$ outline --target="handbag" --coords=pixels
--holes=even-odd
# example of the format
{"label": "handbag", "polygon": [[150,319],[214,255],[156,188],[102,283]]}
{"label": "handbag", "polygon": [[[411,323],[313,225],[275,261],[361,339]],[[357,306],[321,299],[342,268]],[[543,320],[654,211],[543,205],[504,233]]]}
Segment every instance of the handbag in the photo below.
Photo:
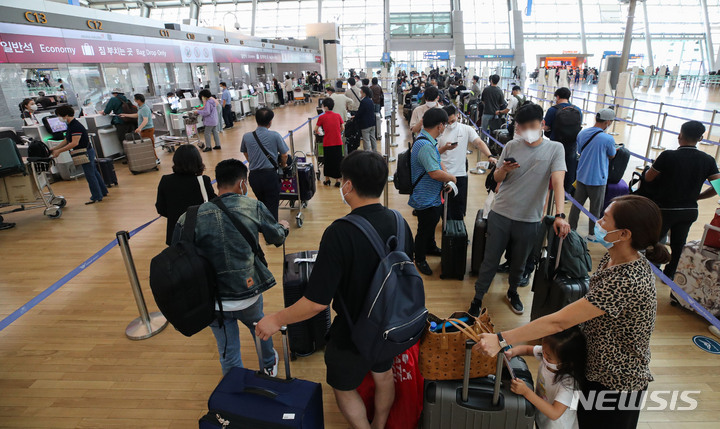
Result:
{"label": "handbag", "polygon": [[[707,228],[704,230],[706,231],[705,238],[703,242],[703,246],[710,247],[717,249],[720,249],[720,233],[713,229]],[[717,209],[713,218],[710,225],[716,227],[720,227],[720,209]]]}
{"label": "handbag", "polygon": [[79,166],[90,163],[90,160],[86,149],[78,149],[76,150],[72,150],[70,153],[74,166]]}
{"label": "handbag", "polygon": [[[421,373],[425,379],[434,380],[459,380],[463,379],[465,356],[465,346],[468,339],[478,342],[482,333],[494,333],[494,327],[485,307],[483,308],[479,317],[474,317],[465,312],[456,312],[446,319],[441,319],[432,314],[428,315],[427,326],[424,334],[420,341],[419,364]],[[473,353],[471,361],[470,378],[475,378],[487,376],[496,372],[497,358],[480,353]],[[430,322],[434,322],[443,328],[440,332],[433,332],[430,328]],[[446,325],[450,325],[456,329],[449,332]],[[469,322],[463,322],[460,318],[464,318]]]}

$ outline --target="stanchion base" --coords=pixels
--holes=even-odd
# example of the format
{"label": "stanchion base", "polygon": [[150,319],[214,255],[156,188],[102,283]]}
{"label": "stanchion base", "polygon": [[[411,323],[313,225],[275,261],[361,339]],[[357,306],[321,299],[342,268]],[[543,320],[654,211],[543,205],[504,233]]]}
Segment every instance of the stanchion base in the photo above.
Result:
{"label": "stanchion base", "polygon": [[309,156],[313,156],[316,155],[312,152],[306,152],[306,155]]}
{"label": "stanchion base", "polygon": [[607,133],[612,136],[616,136],[620,134],[615,132],[609,132],[611,133]]}
{"label": "stanchion base", "polygon": [[631,123],[627,123],[624,125],[629,126],[634,126],[637,124]]}
{"label": "stanchion base", "polygon": [[394,157],[390,157],[388,160],[388,162],[395,162],[396,160],[396,158]]}
{"label": "stanchion base", "polygon": [[397,137],[401,136],[400,135],[399,133],[393,133],[392,136]]}
{"label": "stanchion base", "polygon": [[662,146],[652,146],[651,149],[659,151],[663,151],[667,149],[666,148]]}
{"label": "stanchion base", "polygon": [[469,172],[473,174],[482,175],[486,173],[486,170],[479,168],[473,168],[475,169],[470,169]]}
{"label": "stanchion base", "polygon": [[389,146],[392,147],[397,147],[400,145],[397,143],[390,143]]}
{"label": "stanchion base", "polygon": [[652,132],[659,133],[660,131],[660,129],[656,129]]}
{"label": "stanchion base", "polygon": [[126,336],[132,340],[140,340],[149,338],[161,332],[168,324],[168,322],[161,312],[154,312],[149,313],[150,321],[150,332],[144,322],[139,317],[130,322],[126,329]]}

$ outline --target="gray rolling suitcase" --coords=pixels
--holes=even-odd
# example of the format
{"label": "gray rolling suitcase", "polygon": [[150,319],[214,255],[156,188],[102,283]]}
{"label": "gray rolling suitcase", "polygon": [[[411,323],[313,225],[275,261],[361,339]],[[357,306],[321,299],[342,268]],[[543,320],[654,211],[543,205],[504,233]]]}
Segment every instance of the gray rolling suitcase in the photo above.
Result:
{"label": "gray rolling suitcase", "polygon": [[[510,376],[503,377],[503,355],[499,353],[496,375],[469,380],[469,370],[473,341],[468,341],[466,348],[464,380],[460,381],[425,381],[424,404],[421,428],[426,429],[446,428],[459,429],[534,429],[535,407],[523,397],[510,392]],[[522,379],[532,388],[533,384],[531,375],[524,360],[514,357],[510,362],[516,377]]]}
{"label": "gray rolling suitcase", "polygon": [[152,170],[158,171],[158,167],[156,161],[156,157],[152,140],[148,138],[141,138],[137,133],[127,133],[126,138],[123,142],[123,146],[127,161],[128,166],[132,174],[137,174]]}

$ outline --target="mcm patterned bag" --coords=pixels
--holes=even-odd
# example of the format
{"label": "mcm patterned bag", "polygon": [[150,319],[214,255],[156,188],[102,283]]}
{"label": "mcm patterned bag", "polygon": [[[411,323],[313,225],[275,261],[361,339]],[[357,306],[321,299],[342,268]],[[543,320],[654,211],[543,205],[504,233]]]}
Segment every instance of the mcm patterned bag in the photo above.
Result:
{"label": "mcm patterned bag", "polygon": [[[466,340],[470,339],[478,342],[482,333],[494,333],[494,327],[487,313],[487,309],[483,308],[479,317],[474,317],[465,312],[455,312],[447,319],[441,319],[429,313],[425,334],[420,341],[419,364],[421,373],[425,379],[434,380],[459,380],[463,379]],[[481,353],[473,353],[471,363],[470,378],[484,377],[496,372],[497,358],[488,356]],[[430,322],[434,322],[442,329],[437,332],[430,331]],[[459,319],[464,318],[467,322]]]}

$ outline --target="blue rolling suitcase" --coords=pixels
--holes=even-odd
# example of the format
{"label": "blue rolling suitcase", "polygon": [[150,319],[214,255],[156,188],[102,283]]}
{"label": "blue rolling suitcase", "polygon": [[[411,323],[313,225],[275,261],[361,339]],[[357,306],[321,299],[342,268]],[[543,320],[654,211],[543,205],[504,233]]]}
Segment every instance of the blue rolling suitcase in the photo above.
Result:
{"label": "blue rolling suitcase", "polygon": [[[259,372],[243,368],[233,368],[222,379],[210,397],[208,404],[209,412],[199,420],[199,429],[249,429],[282,429],[289,428],[320,429],[324,428],[324,423],[321,384],[292,378],[290,374],[287,329],[283,326],[282,333],[286,379],[271,377]],[[256,337],[256,347],[260,356],[259,339]]]}

